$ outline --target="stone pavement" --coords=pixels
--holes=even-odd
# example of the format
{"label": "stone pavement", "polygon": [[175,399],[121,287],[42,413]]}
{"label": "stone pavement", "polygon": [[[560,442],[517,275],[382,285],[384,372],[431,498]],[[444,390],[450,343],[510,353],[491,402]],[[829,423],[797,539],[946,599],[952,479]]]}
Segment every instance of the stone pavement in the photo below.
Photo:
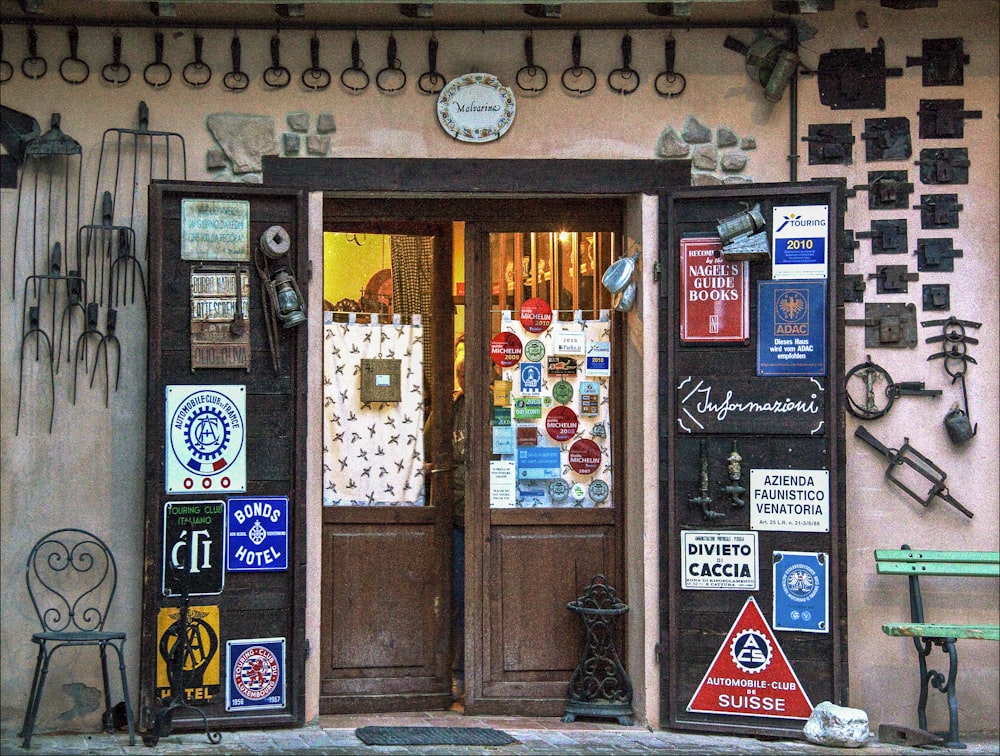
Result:
{"label": "stone pavement", "polygon": [[[129,747],[127,734],[82,733],[33,736],[30,752],[22,750],[15,731],[0,732],[0,755],[13,756],[29,753],[57,756],[61,754],[323,754],[487,754],[497,756],[512,754],[679,754],[697,756],[740,756],[758,754],[815,755],[840,753],[845,755],[962,754],[969,756],[996,756],[1000,751],[997,735],[963,735],[967,750],[904,747],[881,744],[873,734],[871,744],[859,749],[834,749],[796,740],[774,740],[670,731],[653,731],[641,726],[624,726],[608,721],[588,720],[565,724],[558,718],[471,717],[454,712],[420,712],[401,714],[323,716],[302,728],[223,731],[220,744],[210,744],[204,733],[176,733],[160,740],[156,747],[145,747],[138,736],[136,746]],[[367,746],[356,737],[355,728],[370,725],[420,725],[493,727],[511,734],[518,742],[505,746]]]}

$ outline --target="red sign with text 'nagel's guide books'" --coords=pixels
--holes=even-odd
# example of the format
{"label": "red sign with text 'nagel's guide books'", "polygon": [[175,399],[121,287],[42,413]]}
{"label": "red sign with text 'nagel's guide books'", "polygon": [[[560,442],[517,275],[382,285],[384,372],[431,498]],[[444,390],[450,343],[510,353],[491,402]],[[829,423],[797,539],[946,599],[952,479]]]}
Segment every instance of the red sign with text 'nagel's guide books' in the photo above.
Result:
{"label": "red sign with text 'nagel's guide books'", "polygon": [[722,241],[717,237],[682,238],[680,242],[680,284],[681,306],[680,329],[681,340],[685,342],[740,342],[749,338],[749,261],[726,261],[722,255]]}
{"label": "red sign with text 'nagel's guide books'", "polygon": [[813,709],[808,697],[752,595],[747,601],[687,707],[688,712],[800,719],[809,719]]}

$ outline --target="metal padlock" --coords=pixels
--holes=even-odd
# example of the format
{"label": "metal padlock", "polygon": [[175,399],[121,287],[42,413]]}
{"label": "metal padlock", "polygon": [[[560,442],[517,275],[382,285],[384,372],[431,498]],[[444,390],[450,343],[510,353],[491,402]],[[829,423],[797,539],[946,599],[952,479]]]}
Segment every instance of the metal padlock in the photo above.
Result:
{"label": "metal padlock", "polygon": [[961,444],[970,440],[975,433],[968,415],[964,410],[959,407],[957,403],[948,411],[945,417],[944,422],[948,436],[953,444]]}

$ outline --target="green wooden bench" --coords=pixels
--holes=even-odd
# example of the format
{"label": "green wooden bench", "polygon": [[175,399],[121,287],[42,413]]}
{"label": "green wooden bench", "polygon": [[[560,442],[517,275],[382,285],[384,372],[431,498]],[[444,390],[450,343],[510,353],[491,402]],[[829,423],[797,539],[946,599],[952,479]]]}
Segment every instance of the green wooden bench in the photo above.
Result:
{"label": "green wooden bench", "polygon": [[[924,611],[919,582],[921,576],[1000,578],[1000,552],[923,550],[912,549],[905,543],[899,550],[875,550],[877,573],[908,576],[911,618],[909,622],[884,623],[882,628],[885,635],[912,638],[918,654],[921,686],[918,710],[919,727],[927,730],[926,705],[930,685],[947,695],[949,710],[949,729],[946,745],[952,747],[966,747],[959,741],[958,724],[958,707],[955,687],[958,666],[956,644],[959,639],[1000,640],[1000,626],[925,622]],[[934,669],[928,670],[926,658],[936,644],[949,656],[949,669],[947,677]]]}

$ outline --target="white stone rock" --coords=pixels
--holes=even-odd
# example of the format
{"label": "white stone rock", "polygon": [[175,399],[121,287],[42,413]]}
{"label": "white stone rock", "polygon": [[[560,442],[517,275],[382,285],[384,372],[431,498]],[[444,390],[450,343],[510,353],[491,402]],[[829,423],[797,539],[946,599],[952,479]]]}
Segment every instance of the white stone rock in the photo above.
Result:
{"label": "white stone rock", "polygon": [[814,708],[812,714],[804,726],[803,733],[808,741],[819,745],[852,748],[862,747],[871,738],[868,715],[864,710],[838,706],[828,701],[824,701]]}

